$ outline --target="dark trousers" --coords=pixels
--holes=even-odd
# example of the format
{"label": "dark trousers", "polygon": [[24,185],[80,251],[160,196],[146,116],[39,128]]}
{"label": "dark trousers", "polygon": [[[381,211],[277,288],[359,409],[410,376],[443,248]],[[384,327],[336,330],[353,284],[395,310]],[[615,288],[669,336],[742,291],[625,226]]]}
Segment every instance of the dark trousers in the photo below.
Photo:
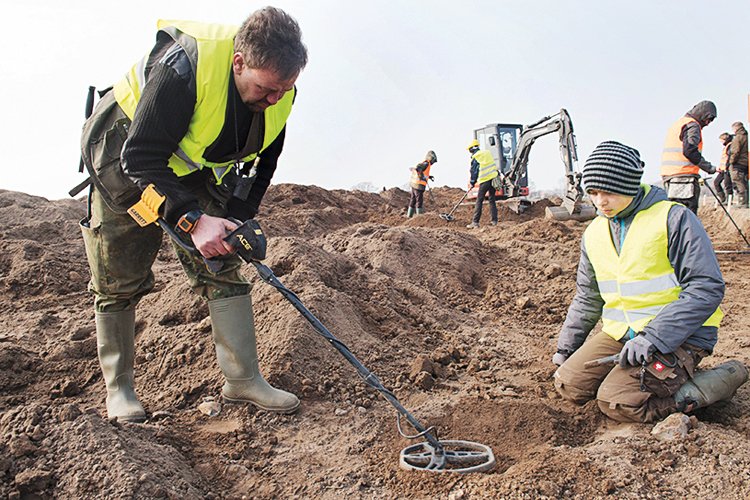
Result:
{"label": "dark trousers", "polygon": [[412,188],[410,198],[409,204],[408,208],[416,208],[420,209],[424,207],[423,206],[424,190],[420,190],[416,188]]}
{"label": "dark trousers", "polygon": [[482,208],[485,195],[489,193],[489,202],[491,221],[496,223],[498,219],[498,213],[496,203],[496,194],[495,190],[492,186],[492,180],[487,180],[489,181],[482,182],[479,186],[475,207],[473,218],[473,222],[478,224],[481,218],[482,212]]}
{"label": "dark trousers", "polygon": [[726,199],[726,196],[731,196],[733,193],[732,180],[729,171],[719,171],[714,181],[714,186],[716,193],[723,203]]}
{"label": "dark trousers", "polygon": [[748,171],[747,167],[741,168],[735,166],[731,166],[730,171],[731,177],[734,188],[737,194],[737,199],[739,207],[748,208]]}

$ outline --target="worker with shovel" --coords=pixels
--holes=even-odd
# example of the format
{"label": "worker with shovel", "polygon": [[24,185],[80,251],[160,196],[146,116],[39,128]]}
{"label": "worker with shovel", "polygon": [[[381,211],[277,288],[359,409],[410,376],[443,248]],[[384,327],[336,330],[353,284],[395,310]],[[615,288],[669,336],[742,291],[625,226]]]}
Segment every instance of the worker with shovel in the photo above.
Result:
{"label": "worker with shovel", "polygon": [[496,203],[496,191],[492,184],[493,179],[499,176],[499,172],[497,164],[489,150],[480,150],[478,140],[474,139],[467,148],[471,156],[470,179],[470,184],[473,188],[479,181],[479,187],[472,222],[465,227],[470,229],[479,228],[479,222],[481,218],[484,199],[485,195],[488,195],[491,220],[489,225],[496,226],[498,219],[498,213]]}
{"label": "worker with shovel", "polygon": [[430,174],[431,166],[437,162],[437,158],[435,152],[431,150],[427,152],[424,160],[411,169],[411,175],[410,182],[411,192],[410,199],[407,211],[407,217],[411,218],[415,213],[418,215],[423,214],[424,210],[423,208],[424,192],[428,185],[428,181],[435,180]]}
{"label": "worker with shovel", "polygon": [[[674,412],[688,412],[731,397],[748,376],[747,367],[736,361],[726,362],[711,370],[697,371],[696,367],[704,357],[712,353],[717,341],[718,328],[723,315],[719,305],[724,295],[725,285],[710,241],[699,219],[684,206],[668,200],[665,192],[658,187],[640,184],[643,168],[638,151],[619,142],[607,141],[597,146],[585,163],[581,182],[600,213],[584,232],[577,275],[576,294],[570,306],[558,340],[558,348],[552,360],[559,367],[554,375],[555,388],[564,399],[581,404],[595,398],[602,413],[618,421],[650,422],[661,419]],[[594,360],[614,355],[619,364],[590,363]],[[602,331],[586,339],[601,318]]]}
{"label": "worker with shovel", "polygon": [[[159,21],[155,47],[112,89],[105,92],[83,129],[82,156],[93,183],[89,198],[89,215],[81,224],[91,272],[90,288],[94,294],[99,359],[107,390],[106,409],[109,418],[139,422],[147,417],[134,388],[134,342],[135,308],[140,299],[154,289],[154,276],[151,270],[161,244],[162,230],[153,224],[141,227],[126,211],[149,185],[155,185],[154,196],[164,196],[155,206],[162,206],[161,218],[202,254],[197,256],[175,244],[177,254],[194,292],[207,300],[218,362],[225,379],[222,394],[226,401],[252,403],[264,410],[288,413],[299,408],[297,396],[271,386],[259,372],[249,282],[239,273],[242,261],[223,238],[241,222],[254,217],[273,175],[284,143],[286,124],[296,95],[295,81],[306,64],[307,54],[297,22],[282,10],[268,6],[251,14],[241,27],[185,21]],[[215,273],[209,272],[202,258],[224,259],[222,269]]]}

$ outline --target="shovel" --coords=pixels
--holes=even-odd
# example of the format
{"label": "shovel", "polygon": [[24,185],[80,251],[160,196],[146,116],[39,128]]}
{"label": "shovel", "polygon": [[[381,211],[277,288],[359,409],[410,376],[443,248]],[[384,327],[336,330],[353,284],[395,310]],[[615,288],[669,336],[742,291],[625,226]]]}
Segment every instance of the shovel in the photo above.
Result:
{"label": "shovel", "polygon": [[462,202],[463,202],[468,195],[472,188],[469,188],[458,202],[449,213],[442,213],[438,215],[443,219],[448,222],[454,221],[453,215]]}

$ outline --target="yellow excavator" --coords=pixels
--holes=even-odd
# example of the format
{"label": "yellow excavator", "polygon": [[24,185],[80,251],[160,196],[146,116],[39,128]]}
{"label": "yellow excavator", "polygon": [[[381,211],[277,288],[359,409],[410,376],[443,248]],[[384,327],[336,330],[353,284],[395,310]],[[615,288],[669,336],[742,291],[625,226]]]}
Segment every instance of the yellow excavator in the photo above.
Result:
{"label": "yellow excavator", "polygon": [[581,173],[576,170],[577,148],[572,122],[569,113],[563,108],[559,113],[544,117],[536,122],[526,126],[515,124],[493,123],[474,131],[474,136],[483,148],[490,151],[498,165],[503,185],[502,189],[496,190],[498,199],[519,198],[517,206],[512,208],[522,214],[532,203],[526,198],[529,194],[527,169],[531,147],[538,138],[555,132],[559,132],[560,152],[565,167],[566,189],[561,206],[546,207],[546,217],[557,220],[575,220],[584,221],[592,219],[596,216],[595,208],[583,202],[583,191],[581,185]]}

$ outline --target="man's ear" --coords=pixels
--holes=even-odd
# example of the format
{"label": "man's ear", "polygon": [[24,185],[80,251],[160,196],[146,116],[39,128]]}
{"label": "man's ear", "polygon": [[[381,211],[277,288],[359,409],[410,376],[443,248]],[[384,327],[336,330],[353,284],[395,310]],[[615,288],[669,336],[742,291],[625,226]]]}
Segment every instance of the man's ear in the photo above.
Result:
{"label": "man's ear", "polygon": [[234,52],[232,59],[232,64],[233,70],[236,74],[240,73],[245,65],[244,57],[241,52]]}

